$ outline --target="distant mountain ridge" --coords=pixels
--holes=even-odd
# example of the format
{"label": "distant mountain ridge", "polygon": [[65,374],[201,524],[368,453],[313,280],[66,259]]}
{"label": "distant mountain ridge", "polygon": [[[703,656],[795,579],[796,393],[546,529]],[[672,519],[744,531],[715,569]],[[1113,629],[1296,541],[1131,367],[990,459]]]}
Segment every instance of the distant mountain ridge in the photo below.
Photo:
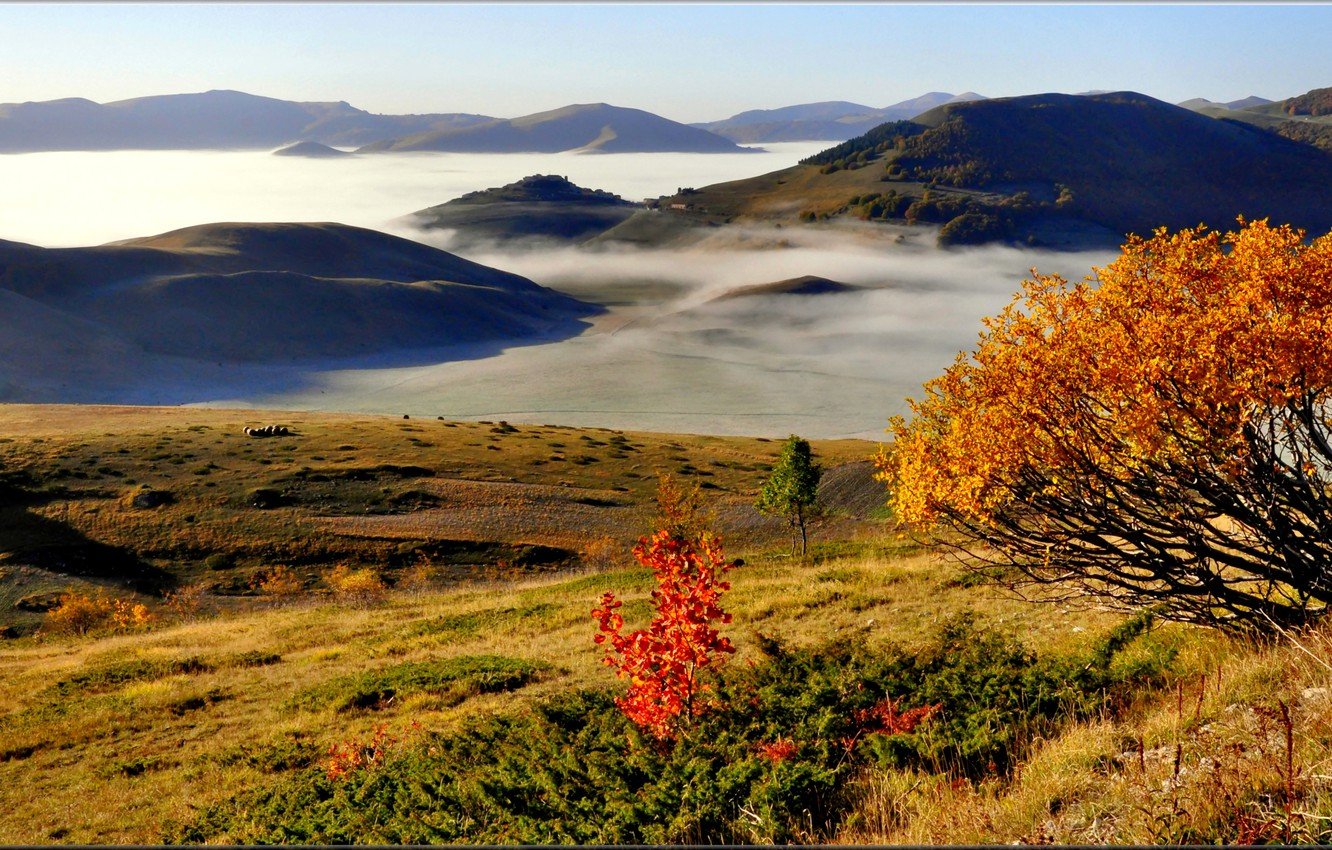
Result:
{"label": "distant mountain ridge", "polygon": [[804,104],[764,110],[749,110],[720,121],[698,123],[691,126],[709,130],[741,143],[824,140],[840,141],[855,137],[887,121],[908,119],[942,104],[986,99],[973,91],[957,95],[944,92],[930,92],[880,109],[844,101],[835,101]]}
{"label": "distant mountain ridge", "polygon": [[559,152],[575,150],[594,152],[717,152],[734,153],[748,150],[719,135],[670,120],[642,110],[596,103],[573,105],[512,119],[497,119],[468,126],[429,131],[367,145],[358,152],[440,151],[460,152]]}
{"label": "distant mountain ridge", "polygon": [[377,115],[356,108],[345,102],[294,102],[226,90],[216,90],[200,93],[153,96],[100,104],[79,98],[40,102],[0,104],[0,152],[147,149],[265,149],[302,141],[343,146],[361,146],[375,140],[434,130],[469,125],[494,120],[486,116],[456,113],[413,115]]}
{"label": "distant mountain ridge", "polygon": [[1214,103],[1200,98],[1185,102],[1180,105],[1214,118],[1253,125],[1293,140],[1313,145],[1332,153],[1332,87],[1313,90],[1281,101],[1271,101],[1264,98],[1251,97],[1225,104]]}

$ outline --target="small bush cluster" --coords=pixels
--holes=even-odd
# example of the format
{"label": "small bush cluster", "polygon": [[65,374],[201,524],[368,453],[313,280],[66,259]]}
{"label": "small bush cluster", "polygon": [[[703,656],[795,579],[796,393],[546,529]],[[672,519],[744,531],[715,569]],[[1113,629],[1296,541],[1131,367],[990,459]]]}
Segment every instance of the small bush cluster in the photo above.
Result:
{"label": "small bush cluster", "polygon": [[251,579],[251,587],[263,595],[280,600],[288,600],[304,592],[304,581],[290,568],[284,565],[279,565],[257,574]]}
{"label": "small bush cluster", "polygon": [[73,592],[62,594],[57,605],[46,613],[41,630],[44,634],[84,635],[95,632],[129,632],[143,630],[150,626],[156,618],[146,605],[129,598],[110,597],[100,589],[95,595]]}
{"label": "small bush cluster", "polygon": [[383,600],[388,589],[384,582],[377,572],[369,568],[353,569],[344,564],[339,564],[324,578],[338,600],[356,605],[367,606]]}

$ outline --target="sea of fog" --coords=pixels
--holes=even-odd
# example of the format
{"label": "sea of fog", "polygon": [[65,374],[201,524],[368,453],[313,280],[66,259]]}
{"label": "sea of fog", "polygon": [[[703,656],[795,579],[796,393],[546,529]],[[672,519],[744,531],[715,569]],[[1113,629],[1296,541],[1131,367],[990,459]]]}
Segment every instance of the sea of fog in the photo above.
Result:
{"label": "sea of fog", "polygon": [[[1033,268],[1077,278],[1112,259],[1108,253],[1053,253],[1002,247],[939,251],[929,229],[883,225],[719,230],[713,242],[684,250],[472,249],[458,252],[609,308],[574,339],[511,346],[497,355],[470,359],[451,349],[415,359],[409,367],[370,362],[235,368],[174,363],[120,376],[95,369],[104,388],[71,386],[68,400],[351,411],[701,433],[882,438],[887,417],[907,412],[906,399],[976,341],[981,318],[1001,310]],[[411,230],[401,216],[460,195],[538,173],[561,173],[581,185],[639,199],[784,168],[824,144],[771,144],[765,153],[536,155],[407,154],[306,161],[261,153],[199,152],[54,153],[0,156],[0,180],[8,201],[0,207],[0,237],[52,247],[97,244],[212,221],[335,221],[389,231],[450,249],[448,235]],[[850,291],[812,296],[778,295],[712,300],[732,289],[815,274],[855,287]]]}
{"label": "sea of fog", "polygon": [[156,234],[201,223],[230,221],[303,222],[330,221],[382,230],[392,229],[394,221],[414,211],[449,201],[466,193],[507,184],[532,174],[560,174],[583,187],[607,190],[633,201],[675,193],[677,189],[748,177],[784,168],[826,147],[827,142],[766,144],[761,152],[698,154],[660,153],[630,154],[577,153],[527,154],[396,153],[324,159],[278,156],[265,151],[136,151],[0,154],[0,238],[50,247],[82,246]]}

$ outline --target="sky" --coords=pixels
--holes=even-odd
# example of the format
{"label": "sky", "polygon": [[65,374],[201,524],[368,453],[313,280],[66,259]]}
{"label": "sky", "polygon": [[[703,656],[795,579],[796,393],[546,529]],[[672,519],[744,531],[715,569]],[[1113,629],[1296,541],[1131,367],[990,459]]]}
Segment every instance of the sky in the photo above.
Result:
{"label": "sky", "polygon": [[1134,90],[1174,103],[1198,96],[1224,102],[1254,94],[1277,100],[1332,84],[1326,44],[1332,43],[1332,4],[1018,4],[592,3],[156,3],[116,4],[0,3],[0,103],[83,97],[100,102],[157,94],[232,89],[290,100],[343,100],[373,112],[467,112],[510,118],[574,103],[609,102],[688,122],[716,120],[744,110],[827,100],[848,100],[879,108],[930,91],[975,91],[990,98],[1051,91]]}

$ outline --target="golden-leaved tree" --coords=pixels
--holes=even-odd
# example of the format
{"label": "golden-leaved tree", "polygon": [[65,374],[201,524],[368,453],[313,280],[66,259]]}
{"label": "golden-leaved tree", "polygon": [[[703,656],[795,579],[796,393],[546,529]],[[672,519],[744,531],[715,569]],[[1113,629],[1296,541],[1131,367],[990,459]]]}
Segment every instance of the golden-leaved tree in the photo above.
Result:
{"label": "golden-leaved tree", "polygon": [[1167,617],[1240,629],[1304,623],[1324,613],[1332,596],[1332,234],[1309,242],[1301,231],[1241,220],[1240,230],[1223,234],[1202,228],[1129,239],[1118,259],[1080,283],[1038,274],[999,316],[986,320],[978,347],[925,386],[925,398],[912,402],[913,418],[892,420],[893,447],[878,459],[894,508],[905,521],[939,531],[974,566],[983,566],[1021,589],[1039,586],[1046,598],[1089,597],[1123,607],[1155,606]]}

